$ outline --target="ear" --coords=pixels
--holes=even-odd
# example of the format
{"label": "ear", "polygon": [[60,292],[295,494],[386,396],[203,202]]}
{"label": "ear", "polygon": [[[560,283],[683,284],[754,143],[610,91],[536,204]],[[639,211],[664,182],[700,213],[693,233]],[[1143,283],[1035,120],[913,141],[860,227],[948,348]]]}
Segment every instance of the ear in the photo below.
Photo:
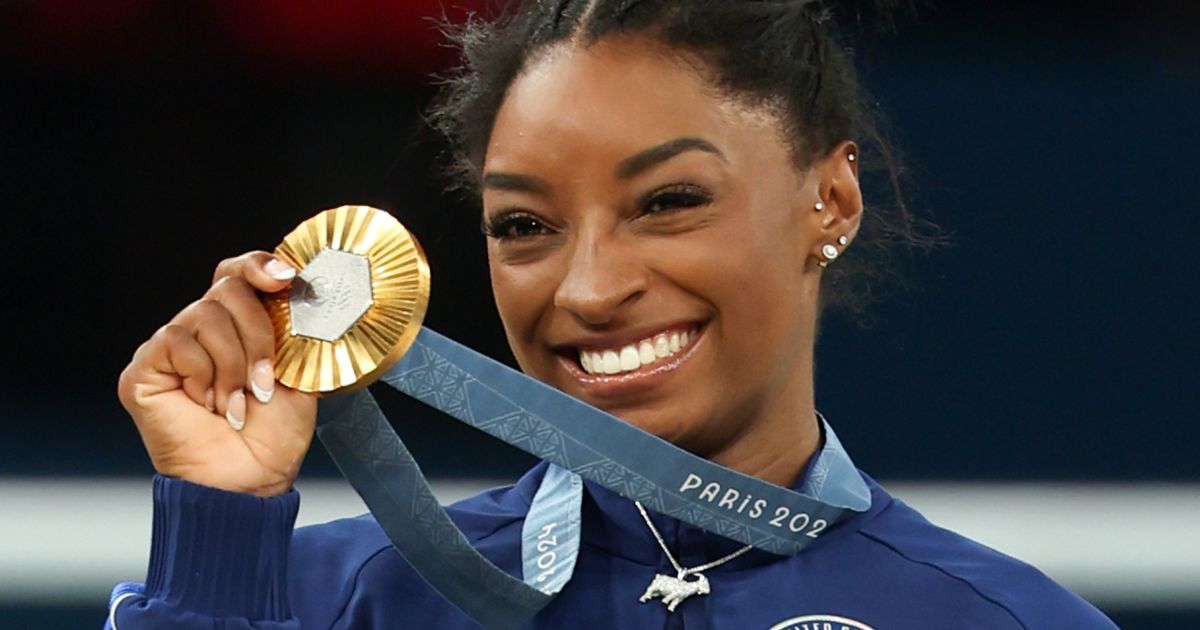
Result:
{"label": "ear", "polygon": [[813,183],[816,187],[816,198],[812,199],[812,221],[814,240],[811,244],[809,254],[813,266],[822,267],[830,263],[852,243],[860,227],[863,210],[863,204],[858,175],[858,147],[852,142],[848,140],[841,142],[813,165],[809,172],[809,186],[804,187],[811,192]]}

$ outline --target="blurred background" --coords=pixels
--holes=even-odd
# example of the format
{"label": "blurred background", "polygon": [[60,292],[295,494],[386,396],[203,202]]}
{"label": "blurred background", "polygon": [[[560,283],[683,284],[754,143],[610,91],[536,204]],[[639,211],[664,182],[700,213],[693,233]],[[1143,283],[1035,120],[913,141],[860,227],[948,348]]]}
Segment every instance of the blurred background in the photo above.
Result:
{"label": "blurred background", "polygon": [[[909,200],[954,234],[955,247],[912,262],[917,286],[876,306],[873,328],[831,316],[818,347],[818,401],[859,465],[931,518],[1037,565],[1092,601],[1126,628],[1200,628],[1200,462],[1200,342],[1196,274],[1200,260],[1200,2],[1078,3],[1046,0],[1010,3],[939,3],[889,34],[854,37],[862,77],[892,118],[894,139],[909,157]],[[455,61],[429,18],[492,10],[471,0],[39,1],[9,0],[0,4],[0,194],[4,235],[0,436],[0,628],[99,628],[109,590],[118,580],[143,580],[149,539],[151,467],[115,395],[116,377],[138,344],[206,288],[216,261],[249,249],[271,249],[295,224],[319,210],[350,202],[390,208],[421,238],[435,273],[428,325],[494,357],[511,362],[490,297],[476,207],[443,191],[434,158],[444,147],[422,124],[422,111],[436,87],[429,76]],[[522,453],[380,389],[376,394],[446,500],[516,476],[533,461]],[[312,522],[363,511],[318,445],[302,472],[303,521]]]}

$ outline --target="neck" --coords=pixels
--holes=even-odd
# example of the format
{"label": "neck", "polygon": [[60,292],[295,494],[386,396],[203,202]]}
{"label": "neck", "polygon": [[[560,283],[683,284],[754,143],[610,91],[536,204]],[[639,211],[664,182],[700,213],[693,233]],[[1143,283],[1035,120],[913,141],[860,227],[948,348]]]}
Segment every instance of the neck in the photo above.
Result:
{"label": "neck", "polygon": [[711,457],[712,461],[745,474],[759,478],[783,487],[793,486],[809,461],[819,449],[821,432],[814,413],[810,410],[792,418],[793,430],[786,433],[776,433],[771,436],[771,441],[764,446],[752,446],[750,441],[743,441],[729,447]]}
{"label": "neck", "polygon": [[815,413],[812,371],[812,344],[800,344],[807,350],[798,354],[791,370],[780,374],[781,386],[773,388],[778,394],[763,405],[762,409],[747,413],[746,417],[755,419],[745,423],[743,433],[734,439],[728,440],[722,448],[708,455],[709,459],[724,466],[784,487],[793,486],[810,459],[821,446],[821,429]]}

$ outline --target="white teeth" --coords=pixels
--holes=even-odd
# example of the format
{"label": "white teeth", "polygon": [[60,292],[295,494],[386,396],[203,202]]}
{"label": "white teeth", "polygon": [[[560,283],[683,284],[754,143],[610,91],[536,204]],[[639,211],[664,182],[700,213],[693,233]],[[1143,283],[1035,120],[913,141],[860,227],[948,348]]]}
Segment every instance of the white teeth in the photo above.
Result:
{"label": "white teeth", "polygon": [[664,334],[659,334],[654,339],[654,344],[655,354],[657,358],[663,358],[671,354],[668,337]]}
{"label": "white teeth", "polygon": [[606,374],[615,374],[621,371],[620,368],[620,359],[615,351],[608,350],[603,352],[603,372]]}
{"label": "white teeth", "polygon": [[579,361],[584,371],[591,374],[613,375],[623,372],[630,372],[675,354],[689,345],[696,337],[696,330],[679,332],[661,333],[636,343],[625,346],[619,349],[592,351],[579,351]]}
{"label": "white teeth", "polygon": [[654,362],[656,358],[654,347],[650,341],[642,341],[638,347],[640,363],[644,365]]}
{"label": "white teeth", "polygon": [[622,371],[627,371],[637,369],[641,365],[638,351],[634,346],[630,345],[624,347],[620,354],[620,367]]}

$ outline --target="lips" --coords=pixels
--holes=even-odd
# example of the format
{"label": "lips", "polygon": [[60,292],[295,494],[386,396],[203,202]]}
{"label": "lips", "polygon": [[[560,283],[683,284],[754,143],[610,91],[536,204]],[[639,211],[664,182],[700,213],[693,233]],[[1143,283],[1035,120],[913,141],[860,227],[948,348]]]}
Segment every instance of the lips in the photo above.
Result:
{"label": "lips", "polygon": [[613,347],[583,348],[577,350],[578,361],[584,372],[591,375],[617,375],[636,371],[658,363],[668,361],[674,356],[686,350],[698,335],[698,326],[688,326],[682,329],[667,329],[648,336],[635,342]]}
{"label": "lips", "polygon": [[[708,321],[688,321],[621,333],[583,337],[555,347],[558,362],[570,380],[563,383],[564,389],[585,400],[605,409],[633,403],[663,386],[672,375],[689,363],[703,344]],[[611,366],[615,356],[617,370],[611,374],[605,370],[605,361]],[[626,366],[633,366],[636,359],[637,367],[622,369],[622,354]],[[647,361],[643,362],[643,348]],[[586,369],[582,361],[587,361]]]}

